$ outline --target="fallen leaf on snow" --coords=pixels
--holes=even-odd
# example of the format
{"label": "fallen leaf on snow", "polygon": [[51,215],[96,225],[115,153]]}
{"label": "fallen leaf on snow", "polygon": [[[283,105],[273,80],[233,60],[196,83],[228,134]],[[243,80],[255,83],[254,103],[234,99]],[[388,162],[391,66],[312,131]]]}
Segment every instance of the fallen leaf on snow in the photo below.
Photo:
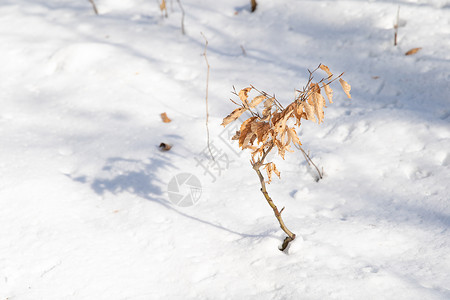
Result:
{"label": "fallen leaf on snow", "polygon": [[164,123],[168,123],[172,121],[171,120],[170,117],[169,119],[166,113],[164,112],[165,113],[161,113],[161,118]]}
{"label": "fallen leaf on snow", "polygon": [[414,48],[410,50],[405,53],[406,56],[413,55],[415,54],[423,48],[419,47],[418,48]]}
{"label": "fallen leaf on snow", "polygon": [[159,147],[161,151],[168,151],[173,147],[170,144],[164,143],[160,143]]}

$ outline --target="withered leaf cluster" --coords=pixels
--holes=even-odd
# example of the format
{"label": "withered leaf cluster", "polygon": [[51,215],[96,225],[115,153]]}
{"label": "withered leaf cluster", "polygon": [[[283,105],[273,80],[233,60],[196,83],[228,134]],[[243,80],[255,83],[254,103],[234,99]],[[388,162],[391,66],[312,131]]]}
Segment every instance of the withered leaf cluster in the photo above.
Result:
{"label": "withered leaf cluster", "polygon": [[[301,90],[297,90],[298,94],[292,103],[285,107],[273,96],[258,90],[253,86],[245,88],[236,93],[242,103],[233,102],[239,106],[223,119],[222,125],[226,126],[241,117],[246,111],[250,116],[243,122],[233,138],[233,140],[238,140],[240,149],[251,149],[252,160],[252,164],[262,163],[267,153],[274,148],[278,148],[278,154],[284,159],[286,151],[293,152],[291,148],[291,144],[298,147],[302,145],[295,127],[299,128],[302,119],[322,123],[324,118],[324,107],[326,107],[326,97],[329,103],[333,103],[333,90],[329,85],[338,79],[346,95],[351,98],[350,92],[351,86],[341,78],[343,74],[335,77],[331,72],[327,66],[321,64],[318,68],[310,73],[309,79],[307,85]],[[272,161],[265,166],[270,183],[272,171],[279,177],[280,173]],[[328,75],[317,82],[313,82],[313,75],[319,68]],[[249,94],[254,90],[259,94],[249,101]]]}

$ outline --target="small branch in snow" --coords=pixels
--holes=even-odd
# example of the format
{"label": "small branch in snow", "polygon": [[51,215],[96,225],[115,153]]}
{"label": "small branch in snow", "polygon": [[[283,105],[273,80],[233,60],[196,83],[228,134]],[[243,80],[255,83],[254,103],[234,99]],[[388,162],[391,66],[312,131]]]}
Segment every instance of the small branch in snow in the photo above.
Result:
{"label": "small branch in snow", "polygon": [[305,158],[305,159],[310,167],[312,164],[316,170],[319,176],[316,181],[320,181],[318,180],[323,179],[323,167],[321,172],[318,167],[316,165],[312,160],[308,153],[307,154],[301,146],[296,147],[299,148],[302,152]]}
{"label": "small branch in snow", "polygon": [[[185,35],[184,20],[185,16],[185,12],[182,5],[181,4],[180,0],[177,0],[179,6],[182,14],[181,21],[181,31],[183,35]],[[206,54],[206,50],[205,48],[205,52]]]}
{"label": "small branch in snow", "polygon": [[242,53],[245,57],[247,55],[246,52],[245,47],[244,49],[243,45],[240,45],[242,52]]}
{"label": "small branch in snow", "polygon": [[394,46],[397,46],[397,40],[399,24],[399,18],[400,6],[398,6],[396,22],[394,25]]}
{"label": "small branch in snow", "polygon": [[92,5],[94,11],[96,15],[98,15],[98,11],[95,3],[94,0],[89,0],[89,1]]}
{"label": "small branch in snow", "polygon": [[209,118],[208,98],[209,82],[210,66],[207,57],[207,51],[208,41],[205,35],[201,32],[201,35],[204,37],[205,41],[205,47],[203,55],[205,58],[206,63],[207,67],[206,89],[206,98],[205,96],[206,104],[206,119],[207,139],[207,146],[211,156],[214,161],[215,159],[212,153],[212,151],[210,145],[210,139],[208,122]]}

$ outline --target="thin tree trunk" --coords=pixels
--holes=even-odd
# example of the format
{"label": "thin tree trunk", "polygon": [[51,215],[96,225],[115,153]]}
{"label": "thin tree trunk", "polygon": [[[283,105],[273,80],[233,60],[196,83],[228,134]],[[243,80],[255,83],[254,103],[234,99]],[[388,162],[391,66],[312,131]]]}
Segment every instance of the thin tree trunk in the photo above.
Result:
{"label": "thin tree trunk", "polygon": [[296,235],[289,230],[284,223],[283,218],[282,220],[281,214],[284,208],[279,211],[277,207],[272,200],[267,192],[264,178],[259,168],[263,165],[265,158],[272,148],[274,146],[272,145],[265,152],[262,158],[258,162],[253,165],[253,167],[257,174],[260,180],[261,186],[261,190],[266,200],[273,210],[282,230],[289,236],[285,238],[280,249],[282,252],[286,249],[290,242],[295,239]]}

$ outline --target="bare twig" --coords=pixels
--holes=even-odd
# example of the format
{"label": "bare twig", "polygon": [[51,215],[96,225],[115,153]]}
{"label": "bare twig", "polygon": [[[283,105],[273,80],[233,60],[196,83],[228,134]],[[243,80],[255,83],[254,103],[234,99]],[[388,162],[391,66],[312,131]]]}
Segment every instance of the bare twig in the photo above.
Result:
{"label": "bare twig", "polygon": [[310,167],[312,164],[316,170],[318,174],[319,178],[317,181],[321,179],[323,179],[323,167],[322,169],[322,173],[316,165],[312,160],[308,153],[307,154],[301,146],[297,146],[302,152],[305,158],[305,159]]}
{"label": "bare twig", "polygon": [[398,6],[396,22],[394,25],[394,46],[397,46],[398,28],[399,28],[399,18],[400,6]]}
{"label": "bare twig", "polygon": [[238,106],[242,106],[230,98],[229,100],[233,103]]}
{"label": "bare twig", "polygon": [[214,156],[211,149],[210,144],[209,126],[208,125],[209,117],[208,98],[209,82],[210,66],[207,57],[207,51],[208,41],[205,35],[201,32],[201,35],[204,37],[205,41],[205,46],[203,56],[204,56],[207,67],[206,89],[206,94],[205,98],[206,106],[206,120],[207,140],[207,146],[210,153],[212,159],[215,160]]}
{"label": "bare twig", "polygon": [[281,110],[285,109],[284,108],[280,102],[279,102],[275,96],[275,95],[272,96],[263,91],[261,91],[256,88],[252,85],[249,86],[253,87],[251,88],[255,90],[262,95],[268,98],[272,98],[272,97],[274,98],[274,102],[279,109]]}
{"label": "bare twig", "polygon": [[[253,111],[247,104],[238,104],[234,101],[231,98],[230,101],[231,101],[235,104],[239,106],[247,108],[249,110],[247,110],[252,116],[256,116],[256,117],[260,118],[259,114],[258,113]],[[233,85],[233,89],[232,94],[233,94],[239,97],[239,95],[236,91],[235,87]]]}
{"label": "bare twig", "polygon": [[[181,31],[184,36],[185,34],[185,29],[184,24],[185,12],[182,5],[181,4],[180,0],[177,0],[179,6],[182,14],[181,21]],[[205,52],[206,54],[206,50],[205,48]],[[205,53],[205,57],[206,59],[206,55]]]}
{"label": "bare twig", "polygon": [[242,46],[244,45],[240,45],[243,55],[246,56],[246,51],[244,47]]}
{"label": "bare twig", "polygon": [[[302,90],[295,90],[300,93],[299,94],[295,100],[297,102],[306,101],[314,91],[314,90],[311,89],[311,83],[314,78],[313,75],[320,67],[320,64],[317,68],[312,71],[308,70],[309,72],[309,77],[306,85],[304,86],[303,86]],[[344,72],[332,79],[333,75],[331,75],[327,78],[322,78],[319,82],[318,80],[317,84],[323,83],[324,86],[329,85],[343,76]],[[329,80],[329,81],[325,83],[324,80]]]}
{"label": "bare twig", "polygon": [[92,5],[94,11],[96,15],[98,15],[98,11],[95,3],[94,0],[89,0],[89,1]]}

